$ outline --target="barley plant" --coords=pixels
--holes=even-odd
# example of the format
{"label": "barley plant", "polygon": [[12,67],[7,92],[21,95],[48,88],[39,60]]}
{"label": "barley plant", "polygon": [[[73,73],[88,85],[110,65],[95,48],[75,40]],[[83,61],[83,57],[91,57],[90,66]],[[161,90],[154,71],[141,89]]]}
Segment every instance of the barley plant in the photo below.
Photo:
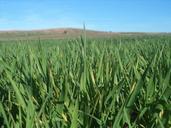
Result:
{"label": "barley plant", "polygon": [[171,127],[171,35],[147,35],[135,36],[121,36],[110,38],[99,39],[82,37],[75,39],[49,40],[1,41],[0,44],[0,127],[5,128],[90,128],[167,128]]}

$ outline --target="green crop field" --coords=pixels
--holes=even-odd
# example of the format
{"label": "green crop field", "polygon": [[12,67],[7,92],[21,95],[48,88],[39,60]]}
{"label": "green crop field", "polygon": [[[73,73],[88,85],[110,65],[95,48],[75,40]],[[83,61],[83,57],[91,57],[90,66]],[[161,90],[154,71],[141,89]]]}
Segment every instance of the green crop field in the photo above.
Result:
{"label": "green crop field", "polygon": [[1,41],[0,46],[0,127],[15,128],[100,128],[167,128],[171,127],[171,35],[163,35],[121,36],[101,39],[86,38],[84,35],[78,39],[49,40]]}

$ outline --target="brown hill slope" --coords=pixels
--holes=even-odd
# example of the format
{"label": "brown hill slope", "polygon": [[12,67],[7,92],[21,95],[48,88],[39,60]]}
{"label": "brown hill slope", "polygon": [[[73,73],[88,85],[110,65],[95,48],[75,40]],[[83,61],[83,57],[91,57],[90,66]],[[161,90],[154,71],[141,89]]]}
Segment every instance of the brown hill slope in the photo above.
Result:
{"label": "brown hill slope", "polygon": [[[25,31],[0,31],[0,40],[9,40],[20,39],[18,40],[27,39],[39,39],[37,38],[44,39],[58,39],[69,38],[73,38],[78,37],[84,33],[85,32],[81,29],[67,28],[62,28],[60,29],[51,29],[41,30]],[[86,35],[90,37],[103,37],[110,36],[118,33],[106,32],[90,30],[86,30]]]}
{"label": "brown hill slope", "polygon": [[[41,30],[23,31],[19,31],[15,30],[9,31],[0,31],[0,41],[7,40],[19,40],[36,39],[57,39],[70,38],[74,38],[79,37],[79,36],[84,34],[84,30],[83,29],[69,28],[61,28],[59,29],[51,29]],[[167,33],[148,33],[136,32],[132,33],[124,32],[120,33],[116,32],[108,32],[98,31],[90,30],[86,30],[86,35],[89,37],[111,37],[121,35],[132,35],[137,36],[137,35],[141,36],[144,35],[165,34]]]}

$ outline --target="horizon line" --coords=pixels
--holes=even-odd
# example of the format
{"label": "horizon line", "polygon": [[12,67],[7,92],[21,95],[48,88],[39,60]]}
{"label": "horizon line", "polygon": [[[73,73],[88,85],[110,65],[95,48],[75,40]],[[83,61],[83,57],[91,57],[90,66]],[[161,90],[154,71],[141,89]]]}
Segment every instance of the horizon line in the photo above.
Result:
{"label": "horizon line", "polygon": [[[56,30],[65,29],[73,29],[80,30],[84,30],[84,29],[85,28],[77,27],[55,27],[53,28],[38,28],[24,29],[3,29],[1,30],[0,28],[0,32],[25,32],[40,31]],[[91,28],[89,29],[90,28],[86,29],[85,30],[89,31],[104,32],[111,33],[109,32],[114,33],[171,33],[171,31],[113,31],[109,30],[109,31],[106,30],[92,29]]]}

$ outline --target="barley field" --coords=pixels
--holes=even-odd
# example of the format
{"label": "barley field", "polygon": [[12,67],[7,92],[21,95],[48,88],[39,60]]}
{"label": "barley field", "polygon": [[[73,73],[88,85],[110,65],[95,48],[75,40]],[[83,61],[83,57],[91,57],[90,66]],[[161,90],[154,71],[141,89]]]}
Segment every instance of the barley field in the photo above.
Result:
{"label": "barley field", "polygon": [[9,128],[94,128],[167,128],[171,127],[171,35],[154,35],[132,36],[123,36],[111,38],[90,39],[83,36],[77,39],[43,40],[2,41],[0,43],[0,127]]}

